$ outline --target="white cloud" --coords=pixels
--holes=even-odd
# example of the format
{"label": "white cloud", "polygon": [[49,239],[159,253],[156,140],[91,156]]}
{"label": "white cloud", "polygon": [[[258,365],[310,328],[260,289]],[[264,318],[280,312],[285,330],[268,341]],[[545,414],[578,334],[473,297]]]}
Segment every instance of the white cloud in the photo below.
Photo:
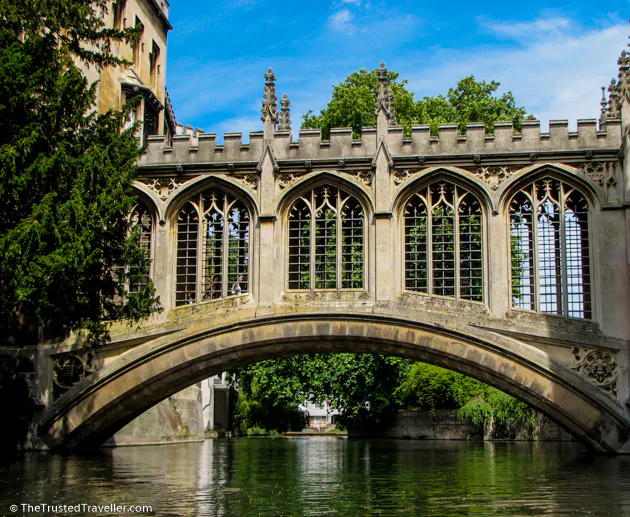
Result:
{"label": "white cloud", "polygon": [[354,25],[351,23],[354,17],[352,13],[347,9],[343,9],[332,14],[329,18],[327,23],[328,27],[335,31],[344,33],[349,34],[353,33],[355,29]]}
{"label": "white cloud", "polygon": [[444,93],[464,76],[473,75],[478,79],[501,81],[501,91],[511,90],[518,104],[524,106],[544,123],[551,119],[569,119],[574,129],[578,118],[599,118],[600,87],[609,84],[611,78],[617,74],[617,59],[627,40],[627,24],[621,23],[603,28],[587,30],[578,30],[569,22],[561,22],[556,18],[546,20],[542,19],[529,24],[519,23],[516,28],[516,32],[527,33],[531,37],[519,39],[521,45],[509,49],[477,48],[466,50],[442,50],[435,54],[432,61],[417,74],[406,74],[405,70],[413,70],[416,63],[398,59],[394,66],[410,79],[409,87],[419,97]]}
{"label": "white cloud", "polygon": [[503,36],[516,39],[527,38],[534,39],[548,37],[551,35],[556,35],[565,31],[571,27],[571,21],[567,18],[549,18],[536,20],[532,22],[494,21],[481,20],[481,25],[490,31]]}
{"label": "white cloud", "polygon": [[340,3],[341,5],[346,4],[361,5],[362,1],[363,0],[340,0]]}

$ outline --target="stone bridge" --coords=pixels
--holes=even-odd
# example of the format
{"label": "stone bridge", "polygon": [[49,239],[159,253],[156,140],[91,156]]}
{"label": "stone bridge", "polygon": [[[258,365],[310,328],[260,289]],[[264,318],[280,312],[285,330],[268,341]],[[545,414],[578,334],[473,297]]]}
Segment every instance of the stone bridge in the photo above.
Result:
{"label": "stone bridge", "polygon": [[483,124],[469,124],[463,136],[454,125],[441,126],[437,136],[425,126],[413,127],[409,136],[395,122],[387,71],[382,68],[376,128],[366,128],[357,136],[347,128],[333,129],[327,141],[318,130],[301,130],[297,141],[292,140],[287,101],[278,112],[272,71],[266,76],[262,132],[252,133],[245,144],[240,134],[227,133],[219,146],[215,135],[185,129],[170,142],[160,136],[150,137],[136,183],[140,201],[131,217],[142,227],[142,241],[152,258],[150,274],[166,310],[139,328],[114,326],[110,345],[86,353],[78,340],[45,347],[40,362],[39,395],[47,404],[38,431],[49,447],[77,447],[98,444],[148,408],[183,388],[228,368],[268,358],[310,352],[350,352],[390,354],[439,365],[475,377],[529,403],[599,452],[630,452],[628,353],[630,341],[630,168],[628,164],[628,100],[622,96],[621,106],[605,105],[600,121],[579,119],[576,132],[569,131],[568,121],[551,121],[546,134],[538,121],[526,121],[518,134],[509,123],[496,123],[493,134],[486,134]]}

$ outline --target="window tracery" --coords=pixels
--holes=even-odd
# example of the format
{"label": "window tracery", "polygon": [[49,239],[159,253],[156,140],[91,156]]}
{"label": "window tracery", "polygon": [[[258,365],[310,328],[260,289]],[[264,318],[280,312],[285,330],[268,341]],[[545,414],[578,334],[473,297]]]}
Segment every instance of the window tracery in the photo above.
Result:
{"label": "window tracery", "polygon": [[[151,213],[144,203],[139,203],[133,210],[131,216],[131,223],[133,228],[137,228],[140,248],[144,250],[149,258],[151,257],[152,245],[152,236],[153,226]],[[149,262],[148,267],[139,268],[134,266],[129,267],[130,271],[129,292],[134,293],[142,292],[148,285],[151,272],[151,266]]]}
{"label": "window tracery", "polygon": [[432,184],[413,194],[404,207],[405,237],[404,263],[405,269],[405,290],[478,302],[483,302],[483,235],[482,208],[477,198],[465,189],[447,181],[441,181]]}
{"label": "window tracery", "polygon": [[178,306],[243,294],[249,292],[250,213],[242,201],[227,193],[217,189],[208,189],[182,207],[178,215],[178,231],[176,286],[176,305]]}
{"label": "window tracery", "polygon": [[365,281],[364,224],[364,211],[357,199],[339,188],[327,184],[314,189],[297,199],[289,209],[289,289],[302,290],[336,290],[363,289]]}
{"label": "window tracery", "polygon": [[515,194],[509,205],[510,221],[512,307],[580,318],[592,318],[589,237],[589,207],[585,196],[575,188],[559,180],[547,177],[528,185]]}

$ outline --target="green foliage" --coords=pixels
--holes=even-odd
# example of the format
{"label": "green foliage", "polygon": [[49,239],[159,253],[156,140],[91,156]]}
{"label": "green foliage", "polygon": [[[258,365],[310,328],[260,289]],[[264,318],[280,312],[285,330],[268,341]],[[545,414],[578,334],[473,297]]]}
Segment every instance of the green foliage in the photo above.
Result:
{"label": "green foliage", "polygon": [[534,423],[535,410],[518,400],[496,389],[468,376],[426,363],[414,363],[400,358],[371,354],[341,354],[309,354],[259,362],[239,369],[234,376],[239,389],[235,422],[243,434],[251,427],[285,430],[289,429],[298,430],[302,422],[290,420],[287,415],[309,400],[314,403],[327,402],[331,408],[342,413],[341,423],[351,427],[359,421],[375,424],[387,420],[391,414],[399,409],[419,409],[434,412],[438,409],[459,409],[459,418],[478,427],[493,420],[495,425],[504,426],[518,422]]}
{"label": "green foliage", "polygon": [[495,423],[502,426],[518,422],[527,422],[533,426],[536,412],[526,404],[495,388],[467,376],[439,367],[423,363],[415,363],[411,368],[407,376],[398,389],[397,393],[404,407],[434,411],[438,409],[459,409],[458,415],[461,420],[471,422],[475,427],[480,427],[494,419]]}
{"label": "green foliage", "polygon": [[450,88],[448,94],[448,100],[457,115],[457,119],[452,121],[458,123],[460,131],[464,132],[466,122],[484,122],[487,132],[492,133],[494,121],[512,121],[515,130],[520,132],[524,118],[534,118],[527,115],[527,110],[522,107],[517,107],[513,94],[509,91],[498,98],[494,95],[500,85],[498,81],[476,81],[473,76],[468,76],[459,81],[456,88]]}
{"label": "green foliage", "polygon": [[462,421],[466,421],[472,424],[476,429],[482,429],[485,423],[487,423],[491,421],[493,417],[493,408],[489,403],[478,397],[474,397],[468,401],[465,405],[460,408],[458,412],[458,418]]}
{"label": "green foliage", "polygon": [[[131,188],[139,152],[133,129],[124,130],[127,113],[111,112],[97,115],[94,111],[96,84],[89,85],[76,64],[80,62],[87,66],[111,66],[120,61],[109,53],[112,40],[132,40],[137,36],[133,30],[115,31],[104,28],[100,13],[107,8],[107,1],[39,0],[24,2],[0,0],[0,199],[0,310],[0,330],[16,345],[42,327],[47,337],[64,337],[71,331],[84,328],[92,342],[107,340],[106,321],[125,318],[136,321],[157,309],[158,304],[152,284],[139,293],[128,294],[126,285],[148,267],[148,260],[126,218],[136,201]],[[121,264],[134,264],[127,274],[119,274]]]}
{"label": "green foliage", "polygon": [[396,391],[404,407],[434,411],[438,409],[456,409],[467,403],[473,397],[481,395],[486,385],[470,377],[436,366],[424,363],[415,363],[410,369],[408,374]]}
{"label": "green foliage", "polygon": [[250,436],[261,436],[294,430],[300,431],[307,423],[306,415],[297,409],[297,404],[290,404],[276,400],[272,397],[264,397],[257,399],[243,390],[239,390],[233,417],[233,427],[238,434]]}
{"label": "green foliage", "polygon": [[[464,133],[468,122],[484,122],[487,133],[494,133],[494,121],[512,121],[515,131],[520,131],[524,118],[534,118],[522,107],[518,107],[511,92],[505,93],[499,97],[495,95],[500,83],[495,81],[476,81],[474,76],[463,77],[454,88],[450,88],[447,96],[439,95],[435,97],[426,96],[421,100],[416,101],[413,94],[407,88],[407,80],[399,80],[399,73],[390,71],[391,85],[398,124],[402,126],[405,135],[410,136],[412,125],[429,124],[432,134],[437,134],[439,124],[457,123],[460,132]],[[376,126],[376,118],[374,110],[378,89],[378,70],[368,71],[362,69],[349,75],[343,82],[333,86],[332,100],[316,116],[311,110],[303,116],[302,128],[321,128],[324,139],[329,139],[331,127],[352,127],[355,137],[359,136],[362,127]]]}
{"label": "green foliage", "polygon": [[[267,360],[241,368],[234,373],[239,392],[236,420],[241,428],[264,421],[259,415],[274,408],[295,408],[309,400],[314,403],[327,402],[332,409],[340,411],[346,421],[355,419],[360,416],[372,416],[376,418],[399,408],[395,392],[411,362],[395,357],[367,354],[309,354],[280,359]],[[285,430],[282,426],[271,421],[274,427]]]}
{"label": "green foliage", "polygon": [[[303,116],[302,128],[322,128],[323,139],[329,139],[331,127],[352,127],[355,136],[359,136],[362,127],[376,126],[375,106],[378,89],[378,69],[370,71],[361,69],[350,75],[341,83],[333,87],[332,99],[319,115],[314,115],[311,110]],[[391,87],[395,97],[394,103],[398,121],[405,129],[406,133],[410,134],[411,125],[417,120],[416,112],[417,108],[413,98],[413,94],[406,89],[406,81],[396,82],[399,74],[395,72],[390,72]]]}
{"label": "green foliage", "polygon": [[265,428],[255,426],[246,429],[246,435],[251,437],[260,436],[270,436],[279,435],[278,431],[274,429],[268,430]]}

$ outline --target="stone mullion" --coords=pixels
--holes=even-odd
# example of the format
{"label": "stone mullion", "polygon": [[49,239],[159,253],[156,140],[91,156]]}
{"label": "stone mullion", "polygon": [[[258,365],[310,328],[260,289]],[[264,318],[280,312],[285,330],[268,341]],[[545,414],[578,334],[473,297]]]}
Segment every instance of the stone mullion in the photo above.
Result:
{"label": "stone mullion", "polygon": [[538,211],[539,203],[536,190],[535,182],[531,187],[532,203],[532,243],[534,262],[533,280],[532,284],[534,288],[534,311],[540,311],[540,282],[539,255],[538,228]]}
{"label": "stone mullion", "polygon": [[316,229],[316,212],[317,208],[315,198],[315,192],[314,188],[311,192],[311,204],[310,211],[311,221],[309,246],[310,250],[309,264],[310,268],[310,291],[315,290],[316,262],[316,248],[315,244],[317,227]]}
{"label": "stone mullion", "polygon": [[195,298],[194,303],[198,303],[201,299],[202,288],[204,272],[204,253],[206,249],[207,219],[204,210],[204,205],[203,194],[200,194],[198,204],[195,208],[198,214],[197,247],[197,257],[195,290]]}
{"label": "stone mullion", "polygon": [[336,207],[337,205],[336,218],[336,267],[337,271],[336,276],[336,289],[341,291],[342,285],[341,280],[343,272],[342,271],[342,261],[341,257],[342,251],[341,241],[342,237],[342,228],[343,222],[341,193],[339,189],[337,189],[337,200]]}
{"label": "stone mullion", "polygon": [[433,295],[433,281],[434,283],[433,274],[433,211],[434,209],[431,188],[427,186],[427,194],[426,198],[427,208],[427,222],[426,229],[427,237],[426,241],[427,269],[427,295]]}
{"label": "stone mullion", "polygon": [[458,301],[461,297],[460,272],[460,255],[459,216],[459,191],[456,185],[454,186],[453,221],[454,245],[454,251],[453,255],[454,261],[454,296]]}
{"label": "stone mullion", "polygon": [[227,195],[223,193],[222,214],[222,220],[223,224],[222,231],[221,269],[223,277],[223,283],[222,287],[225,299],[230,294],[229,263],[229,224],[227,210],[228,210]]}
{"label": "stone mullion", "polygon": [[567,269],[568,265],[567,254],[566,229],[565,212],[566,205],[565,207],[566,198],[564,189],[565,185],[560,182],[560,246],[561,268],[561,277],[562,315],[568,315],[568,280]]}

